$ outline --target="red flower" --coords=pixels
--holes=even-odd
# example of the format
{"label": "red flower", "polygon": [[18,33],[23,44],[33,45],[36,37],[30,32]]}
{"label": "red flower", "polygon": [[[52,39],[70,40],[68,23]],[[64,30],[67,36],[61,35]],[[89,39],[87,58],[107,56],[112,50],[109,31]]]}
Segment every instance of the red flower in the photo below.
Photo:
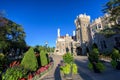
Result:
{"label": "red flower", "polygon": [[30,74],[28,76],[28,80],[32,80],[33,76],[34,75]]}

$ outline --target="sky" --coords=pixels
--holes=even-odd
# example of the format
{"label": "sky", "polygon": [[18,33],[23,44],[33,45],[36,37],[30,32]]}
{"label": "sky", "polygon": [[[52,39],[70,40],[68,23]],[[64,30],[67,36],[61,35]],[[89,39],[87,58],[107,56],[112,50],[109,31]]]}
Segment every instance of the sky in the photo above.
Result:
{"label": "sky", "polygon": [[5,11],[5,17],[21,25],[24,29],[26,33],[26,38],[25,38],[27,45],[31,46],[40,45],[45,45],[45,42],[48,42],[48,46],[52,46],[51,47],[55,46],[57,37],[57,29],[60,28],[61,35],[63,36],[67,33],[70,35],[72,35],[73,30],[77,29],[76,28],[74,21],[79,14],[83,14],[86,13],[86,15],[90,15],[91,16],[91,20],[95,20],[94,19],[104,15],[104,14],[101,10],[103,9],[103,5],[110,0],[0,0],[0,11]]}

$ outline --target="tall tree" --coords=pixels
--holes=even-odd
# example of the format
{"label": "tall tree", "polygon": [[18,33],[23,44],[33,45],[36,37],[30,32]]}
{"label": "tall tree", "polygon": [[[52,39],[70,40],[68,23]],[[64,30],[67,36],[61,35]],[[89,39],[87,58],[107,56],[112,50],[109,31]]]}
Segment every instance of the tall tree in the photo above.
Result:
{"label": "tall tree", "polygon": [[4,17],[0,11],[1,15],[0,13],[0,50],[3,50],[4,51],[10,48],[11,50],[11,48],[15,49],[15,52],[17,48],[21,49],[25,47],[26,46],[25,37],[25,33],[23,27],[20,25]]}
{"label": "tall tree", "polygon": [[104,7],[103,12],[106,13],[110,14],[109,20],[114,22],[115,23],[116,23],[116,19],[120,16],[120,0],[110,0],[110,1],[106,3]]}

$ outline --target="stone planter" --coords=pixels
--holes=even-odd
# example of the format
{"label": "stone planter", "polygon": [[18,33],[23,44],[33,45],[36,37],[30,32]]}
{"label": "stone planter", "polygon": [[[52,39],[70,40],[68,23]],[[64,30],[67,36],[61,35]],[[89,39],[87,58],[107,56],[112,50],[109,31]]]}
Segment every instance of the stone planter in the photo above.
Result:
{"label": "stone planter", "polygon": [[72,73],[68,73],[70,74],[64,74],[64,78],[67,80],[72,80]]}

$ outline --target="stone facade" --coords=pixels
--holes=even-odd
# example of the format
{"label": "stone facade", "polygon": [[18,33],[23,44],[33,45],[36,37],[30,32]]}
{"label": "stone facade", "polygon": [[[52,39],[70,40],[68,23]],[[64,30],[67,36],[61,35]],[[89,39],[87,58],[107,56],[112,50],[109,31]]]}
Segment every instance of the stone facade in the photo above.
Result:
{"label": "stone facade", "polygon": [[80,46],[77,46],[81,48],[81,53],[79,54],[86,55],[86,51],[87,53],[86,48],[90,48],[89,43],[90,45],[91,40],[90,29],[90,25],[89,27],[90,23],[90,16],[89,16],[85,14],[81,14],[78,16],[77,17],[75,20],[76,30],[76,41],[80,43],[77,44]]}
{"label": "stone facade", "polygon": [[90,27],[92,39],[92,42],[97,44],[98,47],[101,52],[111,52],[114,47],[118,48],[119,50],[120,48],[120,34],[117,34],[111,37],[107,38],[104,36],[98,33],[100,32],[100,31],[105,29],[108,28],[112,28],[110,27],[116,23],[111,22],[110,23],[108,19],[109,15],[106,14],[102,17],[100,17],[96,19],[91,23]]}
{"label": "stone facade", "polygon": [[65,54],[67,52],[73,53],[75,55],[81,55],[79,54],[83,55],[86,55],[86,48],[89,47],[90,39],[91,39],[90,35],[91,37],[90,33],[90,29],[89,31],[90,27],[89,29],[90,21],[90,16],[88,16],[85,14],[80,14],[75,20],[76,30],[77,31],[73,32],[73,36],[69,36],[68,34],[65,36],[60,36],[60,29],[58,29],[58,37],[56,41],[56,45],[55,52],[56,54],[61,55]]}
{"label": "stone facade", "polygon": [[56,43],[55,54],[60,55],[62,55],[68,52],[73,53],[75,53],[74,47],[75,49],[75,44],[74,37],[70,36],[67,34],[64,36],[59,36],[60,34],[60,29],[58,29],[58,37],[56,41]]}
{"label": "stone facade", "polygon": [[58,37],[56,41],[56,43],[55,54],[62,55],[68,52],[73,53],[75,55],[86,55],[88,50],[89,52],[91,49],[92,44],[95,43],[96,43],[98,47],[101,52],[110,52],[113,48],[114,47],[118,47],[116,48],[120,49],[120,34],[115,35],[109,38],[104,37],[103,35],[99,34],[100,31],[109,27],[109,28],[113,25],[115,24],[113,22],[109,22],[108,18],[106,18],[110,16],[106,14],[102,17],[100,17],[96,19],[90,23],[90,16],[89,16],[85,14],[81,14],[78,16],[77,17],[74,22],[76,26],[76,31],[73,32],[73,36],[69,36],[67,33],[65,36],[60,36],[60,29],[58,29]]}

